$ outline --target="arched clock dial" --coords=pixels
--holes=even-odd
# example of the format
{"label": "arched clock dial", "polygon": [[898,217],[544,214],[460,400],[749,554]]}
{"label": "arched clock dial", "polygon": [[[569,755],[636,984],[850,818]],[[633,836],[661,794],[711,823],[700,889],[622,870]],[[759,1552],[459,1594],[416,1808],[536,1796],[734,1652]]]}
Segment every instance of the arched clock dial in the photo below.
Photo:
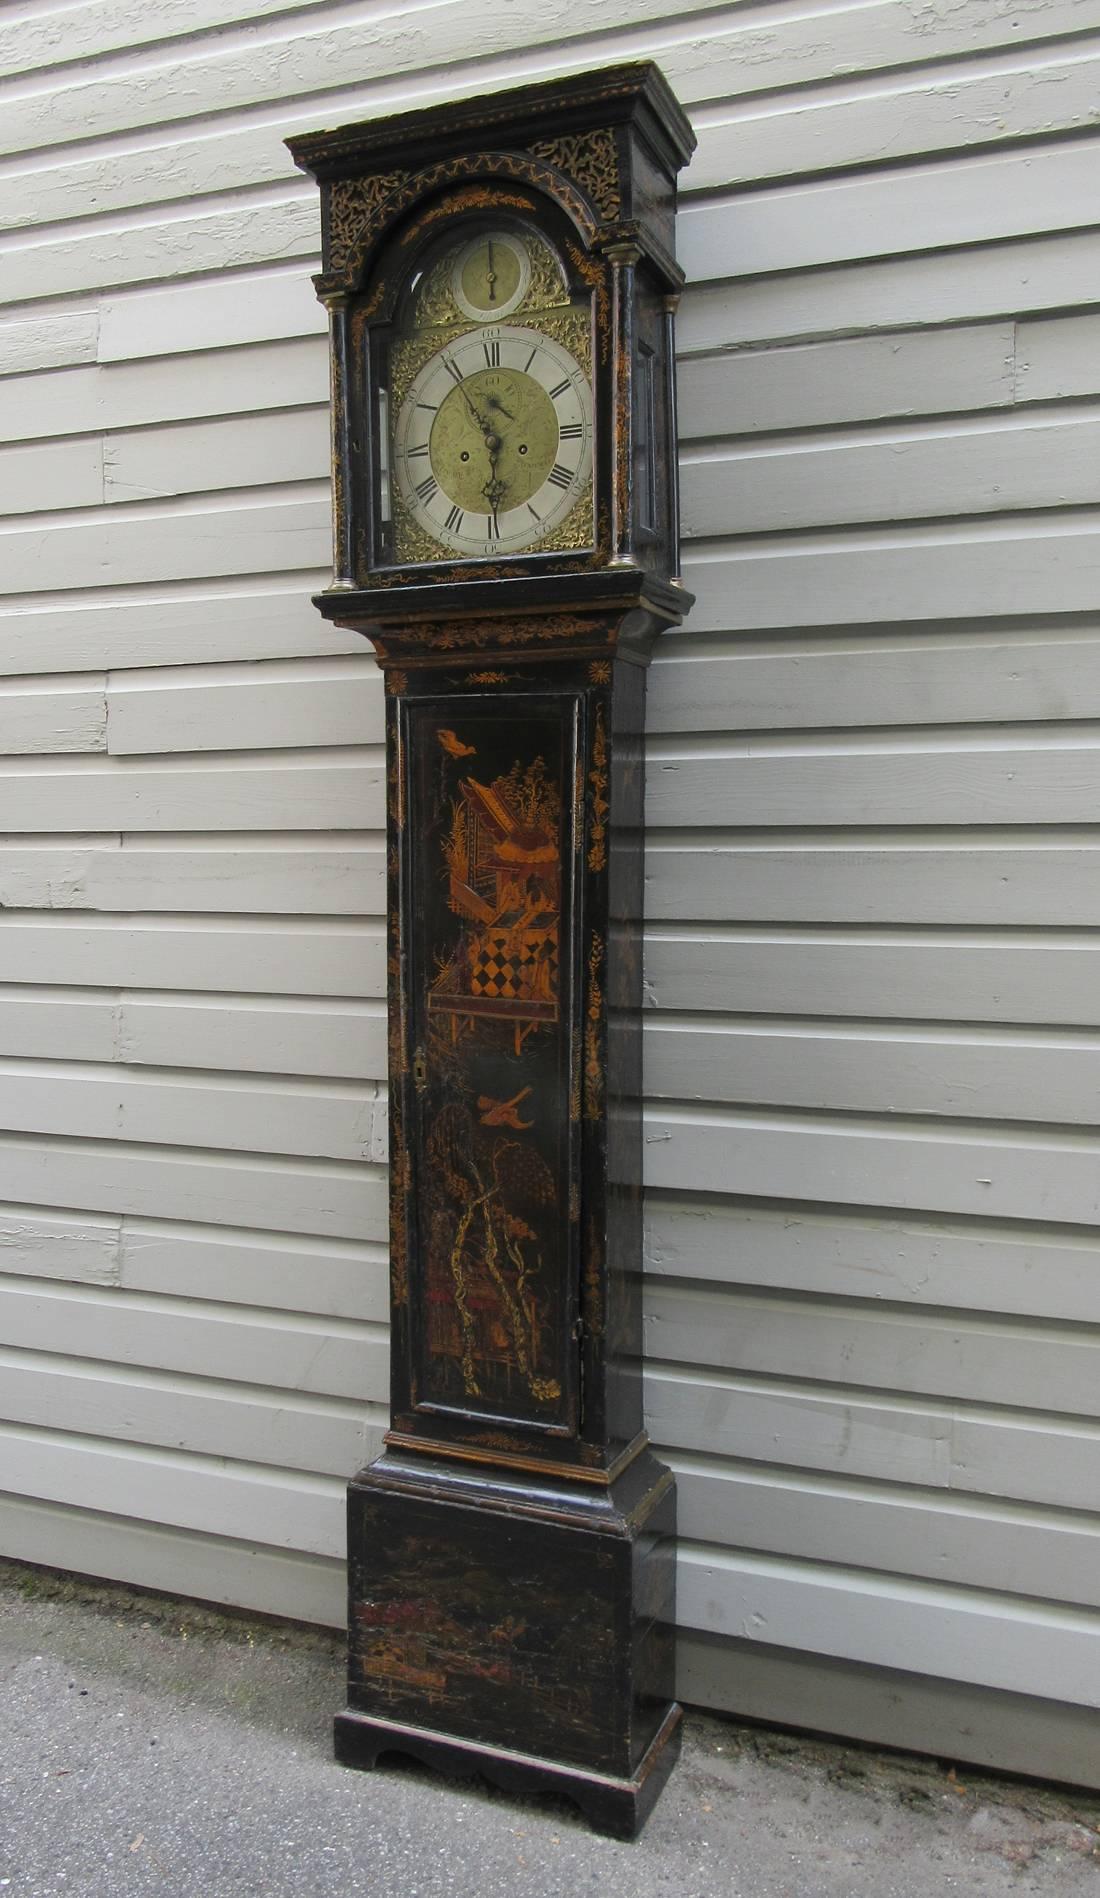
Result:
{"label": "arched clock dial", "polygon": [[451,269],[451,290],[459,309],[468,317],[475,319],[505,319],[524,301],[531,279],[531,260],[525,244],[512,233],[489,229],[478,234],[459,251]]}
{"label": "arched clock dial", "polygon": [[440,546],[461,557],[516,552],[536,546],[562,523],[592,485],[592,388],[585,370],[564,345],[537,328],[501,324],[484,327],[448,342],[425,363],[411,385],[395,420],[392,465],[399,494],[418,526]]}

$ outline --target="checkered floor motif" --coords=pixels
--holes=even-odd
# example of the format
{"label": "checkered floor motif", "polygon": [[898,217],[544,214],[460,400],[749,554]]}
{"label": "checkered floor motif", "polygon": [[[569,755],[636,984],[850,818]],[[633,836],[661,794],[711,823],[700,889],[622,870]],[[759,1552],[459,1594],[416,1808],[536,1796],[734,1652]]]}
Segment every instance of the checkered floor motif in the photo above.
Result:
{"label": "checkered floor motif", "polygon": [[[471,968],[471,993],[483,998],[504,1000],[553,999],[557,996],[558,953],[556,937],[542,932],[490,932],[478,940]],[[549,980],[546,974],[547,962],[549,966]]]}

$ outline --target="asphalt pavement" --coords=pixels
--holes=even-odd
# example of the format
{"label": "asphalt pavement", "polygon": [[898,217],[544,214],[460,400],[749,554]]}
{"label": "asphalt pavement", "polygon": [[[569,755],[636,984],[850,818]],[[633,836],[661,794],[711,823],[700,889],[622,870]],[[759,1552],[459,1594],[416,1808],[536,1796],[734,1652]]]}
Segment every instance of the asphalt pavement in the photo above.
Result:
{"label": "asphalt pavement", "polygon": [[513,1799],[479,1785],[444,1782],[409,1763],[360,1774],[336,1766],[331,1755],[331,1716],[342,1703],[342,1643],[335,1635],[230,1614],[0,1563],[0,1898],[445,1898],[581,1898],[589,1892],[634,1898],[1020,1898],[1100,1897],[1100,1799],[699,1715],[689,1716],[683,1758],[640,1840],[627,1845],[601,1838],[564,1801]]}

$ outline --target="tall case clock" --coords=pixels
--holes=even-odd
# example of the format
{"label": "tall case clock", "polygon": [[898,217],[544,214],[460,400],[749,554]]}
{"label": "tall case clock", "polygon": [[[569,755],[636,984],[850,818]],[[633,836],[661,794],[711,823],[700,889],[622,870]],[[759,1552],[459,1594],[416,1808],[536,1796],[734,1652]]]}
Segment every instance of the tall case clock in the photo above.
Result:
{"label": "tall case clock", "polygon": [[679,578],[673,323],[682,277],[674,259],[675,181],[695,139],[657,68],[634,64],[292,139],[291,154],[321,184],[324,269],[314,281],[331,319],[335,574],[316,604],[325,617],[368,636],[384,672],[387,698],[391,1214],[391,1423],[382,1455],[349,1483],[349,1706],[337,1716],[338,1757],[361,1767],[394,1750],[510,1787],[565,1791],[605,1830],[630,1837],[643,1822],[677,1755],[679,1717],[672,1683],[675,1506],[673,1478],[648,1447],[641,1406],[641,1084],[642,740],[647,662],[656,636],[691,604]]}

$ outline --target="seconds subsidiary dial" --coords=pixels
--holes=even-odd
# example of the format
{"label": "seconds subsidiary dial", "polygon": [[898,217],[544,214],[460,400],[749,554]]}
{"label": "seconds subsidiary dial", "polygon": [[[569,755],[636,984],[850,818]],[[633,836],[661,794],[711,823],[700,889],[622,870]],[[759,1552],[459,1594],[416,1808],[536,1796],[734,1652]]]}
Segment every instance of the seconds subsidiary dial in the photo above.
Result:
{"label": "seconds subsidiary dial", "polygon": [[480,328],[448,342],[422,366],[403,401],[394,426],[392,465],[400,497],[418,526],[443,549],[459,557],[516,552],[536,547],[565,520],[584,495],[592,493],[592,387],[582,366],[564,345],[538,329],[499,324]]}

